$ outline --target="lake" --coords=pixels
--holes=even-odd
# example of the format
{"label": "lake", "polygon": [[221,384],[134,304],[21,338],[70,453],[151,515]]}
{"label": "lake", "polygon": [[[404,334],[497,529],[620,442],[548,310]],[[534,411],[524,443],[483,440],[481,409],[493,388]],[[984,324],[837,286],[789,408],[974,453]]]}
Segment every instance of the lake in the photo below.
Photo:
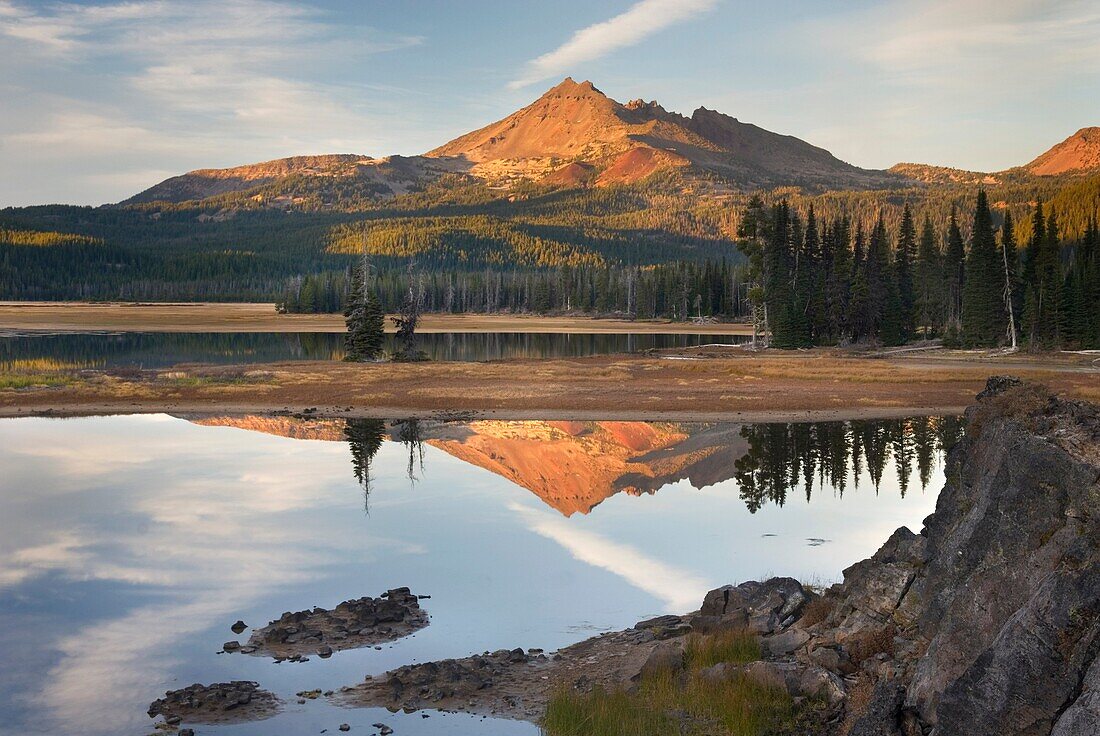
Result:
{"label": "lake", "polygon": [[[519,646],[552,649],[659,614],[695,610],[707,590],[729,582],[786,574],[821,586],[839,580],[843,568],[873,553],[898,525],[919,530],[943,482],[942,450],[958,436],[957,420],[935,419],[763,425],[595,422],[299,420],[286,417],[181,417],[154,415],[63,419],[23,418],[0,421],[0,734],[150,734],[154,725],[144,710],[166,690],[198,683],[253,679],[288,703],[271,721],[195,729],[200,734],[334,733],[341,722],[366,735],[380,721],[404,734],[538,734],[532,724],[436,713],[391,714],[382,709],[342,709],[320,699],[297,705],[296,691],[338,688],[405,663]],[[288,611],[336,603],[409,585],[431,616],[430,626],[391,644],[292,663],[218,651],[234,636],[229,626],[239,618],[256,628]]]}
{"label": "lake", "polygon": [[[24,365],[42,362],[76,368],[113,368],[128,367],[163,368],[182,363],[235,364],[303,360],[339,360],[343,358],[343,334],[332,333],[71,333],[13,332],[0,336],[0,365]],[[715,343],[739,344],[752,339],[742,335],[684,334],[452,333],[425,333],[420,336],[420,346],[432,360],[481,361],[514,358],[560,358],[694,346]],[[387,335],[386,350],[393,350],[393,335]]]}

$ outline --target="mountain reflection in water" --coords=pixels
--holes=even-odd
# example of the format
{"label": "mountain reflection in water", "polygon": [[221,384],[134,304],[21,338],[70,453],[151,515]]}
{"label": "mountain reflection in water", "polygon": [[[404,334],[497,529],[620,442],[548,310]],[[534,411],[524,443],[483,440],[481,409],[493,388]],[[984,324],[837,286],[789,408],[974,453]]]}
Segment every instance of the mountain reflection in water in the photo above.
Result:
{"label": "mountain reflection in water", "polygon": [[500,421],[447,422],[411,419],[387,422],[379,419],[316,420],[254,417],[194,419],[201,424],[230,426],[303,439],[344,440],[349,444],[353,473],[369,500],[372,461],[384,441],[399,442],[408,449],[407,476],[413,481],[423,469],[425,443],[465,462],[494,473],[526,489],[563,515],[586,514],[614,494],[647,495],[685,479],[697,490],[735,479],[748,510],[754,513],[767,503],[784,506],[791,491],[800,486],[809,502],[815,488],[829,488],[842,497],[850,481],[856,489],[865,467],[877,492],[887,464],[893,463],[903,498],[913,481],[927,488],[939,454],[954,444],[960,434],[960,421],[953,417],[915,417],[903,419],[761,424],[583,421]]}

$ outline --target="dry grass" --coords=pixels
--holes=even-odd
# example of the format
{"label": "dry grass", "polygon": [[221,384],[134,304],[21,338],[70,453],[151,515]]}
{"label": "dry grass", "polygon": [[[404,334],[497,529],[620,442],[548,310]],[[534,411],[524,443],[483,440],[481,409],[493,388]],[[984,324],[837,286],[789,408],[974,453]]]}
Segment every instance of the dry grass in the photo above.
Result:
{"label": "dry grass", "polygon": [[800,625],[804,627],[812,626],[822,622],[827,619],[835,607],[835,600],[821,596],[816,598],[806,605],[800,619]]}
{"label": "dry grass", "polygon": [[859,664],[879,654],[884,653],[893,656],[895,648],[894,631],[891,627],[884,627],[864,630],[850,637],[845,643],[845,647],[853,663]]}
{"label": "dry grass", "polygon": [[1033,419],[1046,412],[1053,397],[1052,392],[1043,385],[1031,382],[1026,382],[984,400],[974,413],[967,427],[968,435],[975,437],[981,434],[984,425],[992,419],[1005,418],[1021,422],[1030,427]]}
{"label": "dry grass", "polygon": [[761,658],[761,649],[758,637],[751,632],[743,629],[730,629],[706,635],[692,634],[687,639],[685,649],[685,660],[689,669],[701,669],[725,662],[738,663],[752,662]]}
{"label": "dry grass", "polygon": [[668,668],[647,675],[634,691],[597,689],[584,694],[565,688],[552,696],[542,723],[543,732],[549,736],[666,736],[671,733],[686,736],[759,736],[789,723],[795,714],[793,702],[785,690],[739,675],[717,681],[700,675],[701,670],[722,662],[743,663],[759,657],[759,643],[753,634],[743,631],[730,631],[707,635],[693,635],[687,642],[685,652],[686,673]]}

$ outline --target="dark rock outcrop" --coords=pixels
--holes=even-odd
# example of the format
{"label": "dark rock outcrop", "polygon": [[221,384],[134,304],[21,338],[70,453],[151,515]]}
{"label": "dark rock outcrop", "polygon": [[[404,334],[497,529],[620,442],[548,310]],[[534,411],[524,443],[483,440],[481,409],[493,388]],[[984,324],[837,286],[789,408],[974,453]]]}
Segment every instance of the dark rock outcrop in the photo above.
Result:
{"label": "dark rock outcrop", "polygon": [[968,434],[948,455],[945,487],[920,536],[899,528],[874,556],[845,570],[844,582],[827,592],[824,601],[831,610],[824,620],[805,627],[809,636],[795,658],[876,686],[863,716],[850,719],[853,734],[927,733],[975,736],[1095,733],[1100,717],[1100,664],[1100,511],[1100,411],[1093,405],[1054,398],[1042,388],[1010,378],[991,378],[977,405],[968,411]]}

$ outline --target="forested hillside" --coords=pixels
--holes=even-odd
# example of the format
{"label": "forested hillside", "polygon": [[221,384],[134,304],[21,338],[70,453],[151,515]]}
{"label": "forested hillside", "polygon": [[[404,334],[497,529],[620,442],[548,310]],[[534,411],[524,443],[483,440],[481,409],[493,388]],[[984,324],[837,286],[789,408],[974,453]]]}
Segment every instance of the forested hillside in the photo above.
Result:
{"label": "forested hillside", "polygon": [[[282,301],[289,309],[340,310],[344,274],[365,249],[384,288],[396,301],[407,262],[414,259],[430,294],[429,308],[457,310],[565,310],[622,311],[637,315],[742,317],[748,313],[745,261],[736,237],[751,194],[697,195],[678,172],[662,172],[636,184],[587,189],[523,183],[497,190],[474,178],[454,175],[385,201],[350,195],[339,180],[293,178],[203,200],[92,208],[54,206],[0,210],[0,299],[116,298],[121,299],[266,299]],[[803,221],[812,206],[818,223],[843,219],[869,236],[879,221],[890,234],[891,254],[906,205],[914,221],[930,223],[938,243],[945,245],[952,211],[971,212],[980,184],[950,184],[863,191],[829,191],[815,195],[791,186],[759,193],[764,208],[782,202]],[[986,185],[993,228],[1000,228],[1007,214],[1014,219],[1016,243],[1031,241],[1034,205],[1041,199],[1057,219],[1062,257],[1068,263],[1100,206],[1100,177],[1013,177],[998,185]],[[958,217],[959,238],[970,241],[971,218]]]}

